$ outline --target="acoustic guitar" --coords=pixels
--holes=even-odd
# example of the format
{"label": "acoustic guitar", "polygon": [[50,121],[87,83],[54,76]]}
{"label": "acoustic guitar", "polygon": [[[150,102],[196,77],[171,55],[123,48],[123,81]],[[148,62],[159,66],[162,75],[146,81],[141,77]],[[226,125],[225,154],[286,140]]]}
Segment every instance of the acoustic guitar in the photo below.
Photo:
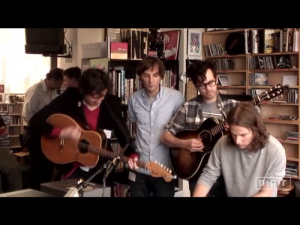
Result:
{"label": "acoustic guitar", "polygon": [[[210,153],[218,140],[224,135],[225,131],[225,126],[226,122],[224,121],[220,123],[216,118],[210,117],[205,120],[197,130],[183,130],[177,133],[175,137],[185,140],[192,139],[202,139],[204,146],[203,152],[192,152],[187,149],[181,148],[169,148],[169,153],[174,172],[179,178],[184,179],[190,179],[196,175],[201,173],[208,161]],[[270,100],[278,96],[283,94],[289,87],[288,85],[281,86],[283,85],[278,84],[267,90],[256,97],[250,101],[254,104],[257,105],[263,101]]]}
{"label": "acoustic guitar", "polygon": [[[109,159],[113,159],[119,155],[112,150],[107,150],[107,140],[106,135],[103,131],[99,130],[95,131],[91,130],[84,130],[75,120],[68,116],[63,114],[52,114],[46,121],[55,127],[62,129],[71,126],[75,126],[81,128],[81,136],[79,140],[75,141],[68,139],[52,138],[48,138],[43,136],[41,139],[41,144],[42,150],[45,156],[51,161],[57,164],[66,164],[74,162],[78,162],[88,167],[94,167],[98,162],[100,156]],[[152,177],[163,177],[166,182],[170,182],[174,177],[171,170],[167,168],[163,165],[157,162],[147,162],[138,161],[137,164],[140,167],[146,169],[150,172]],[[130,159],[125,156],[121,156],[120,159],[121,163],[125,163]]]}

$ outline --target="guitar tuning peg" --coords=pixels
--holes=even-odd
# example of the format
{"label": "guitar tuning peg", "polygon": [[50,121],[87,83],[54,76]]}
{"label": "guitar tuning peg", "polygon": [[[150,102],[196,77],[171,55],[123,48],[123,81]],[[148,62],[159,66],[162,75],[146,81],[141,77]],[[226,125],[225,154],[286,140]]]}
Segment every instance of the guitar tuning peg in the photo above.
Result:
{"label": "guitar tuning peg", "polygon": [[162,167],[164,167],[162,163],[161,166]]}
{"label": "guitar tuning peg", "polygon": [[157,164],[157,161],[154,162]]}
{"label": "guitar tuning peg", "polygon": [[283,97],[282,93],[280,96]]}

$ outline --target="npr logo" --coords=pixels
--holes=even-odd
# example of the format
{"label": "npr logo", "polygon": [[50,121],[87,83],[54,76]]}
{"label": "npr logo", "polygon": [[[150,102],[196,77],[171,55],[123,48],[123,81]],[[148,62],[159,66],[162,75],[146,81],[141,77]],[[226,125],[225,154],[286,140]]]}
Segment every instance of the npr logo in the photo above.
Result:
{"label": "npr logo", "polygon": [[279,178],[274,178],[270,177],[267,179],[264,177],[257,177],[256,182],[256,187],[257,189],[261,189],[263,186],[267,186],[272,188],[276,188],[283,187],[288,189],[291,188],[292,184],[291,182],[291,178],[286,178],[280,182],[280,183],[278,186],[276,180]]}

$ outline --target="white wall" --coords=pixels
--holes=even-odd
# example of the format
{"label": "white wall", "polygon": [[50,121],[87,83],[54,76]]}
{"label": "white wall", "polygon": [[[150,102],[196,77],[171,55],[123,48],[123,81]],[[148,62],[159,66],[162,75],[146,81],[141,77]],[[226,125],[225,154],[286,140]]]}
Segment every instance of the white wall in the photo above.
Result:
{"label": "white wall", "polygon": [[[72,43],[72,61],[67,63],[66,58],[58,58],[57,61],[57,68],[68,69],[66,68],[78,66],[78,29],[76,28],[65,28],[66,30],[66,34],[65,36],[68,42],[71,43]],[[65,43],[67,46],[68,47],[66,40],[65,39]]]}
{"label": "white wall", "polygon": [[100,42],[104,41],[104,28],[91,29],[83,28],[78,28],[78,33],[77,31],[78,39],[78,46],[77,44],[78,52],[77,58],[78,64],[78,66],[81,67],[82,51],[82,46],[80,45],[90,43]]}
{"label": "white wall", "polygon": [[59,68],[66,69],[70,67],[78,66],[81,67],[82,49],[81,45],[83,44],[90,43],[100,42],[104,41],[104,29],[102,28],[95,29],[79,28],[66,28],[66,38],[69,42],[72,41],[72,62],[66,62],[66,58],[59,58],[57,59],[57,63]]}

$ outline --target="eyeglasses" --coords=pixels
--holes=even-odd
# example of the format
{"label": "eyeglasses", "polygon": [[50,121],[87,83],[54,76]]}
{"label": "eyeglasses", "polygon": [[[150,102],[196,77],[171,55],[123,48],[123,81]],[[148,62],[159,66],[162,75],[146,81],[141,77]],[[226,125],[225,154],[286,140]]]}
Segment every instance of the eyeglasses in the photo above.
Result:
{"label": "eyeglasses", "polygon": [[198,84],[195,86],[200,89],[204,89],[208,86],[213,87],[216,85],[216,80],[213,80],[209,82],[205,84],[206,83]]}

